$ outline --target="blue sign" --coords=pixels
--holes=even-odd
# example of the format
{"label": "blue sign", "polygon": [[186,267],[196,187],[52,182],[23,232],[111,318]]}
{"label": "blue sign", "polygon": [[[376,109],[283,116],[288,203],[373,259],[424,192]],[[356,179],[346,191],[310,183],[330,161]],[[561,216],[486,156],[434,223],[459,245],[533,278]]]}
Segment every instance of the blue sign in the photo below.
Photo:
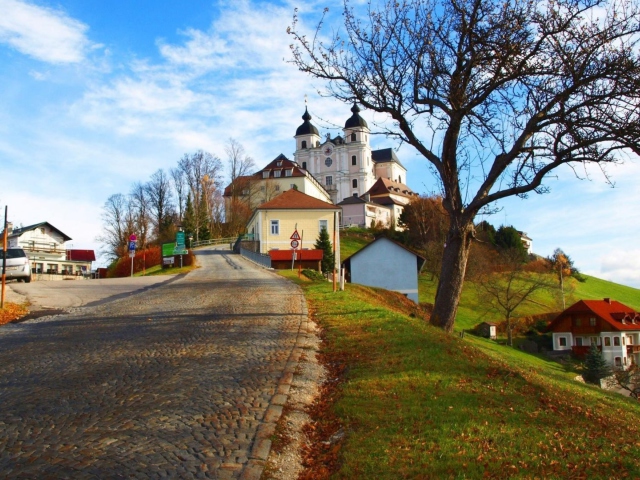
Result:
{"label": "blue sign", "polygon": [[130,241],[129,244],[129,251],[135,251],[136,249],[136,242],[134,241]]}

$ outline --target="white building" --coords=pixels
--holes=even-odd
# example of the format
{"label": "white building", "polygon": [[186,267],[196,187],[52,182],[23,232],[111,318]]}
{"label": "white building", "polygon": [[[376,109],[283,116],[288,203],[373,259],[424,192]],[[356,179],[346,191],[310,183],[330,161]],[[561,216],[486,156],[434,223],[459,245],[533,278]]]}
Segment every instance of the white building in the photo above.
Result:
{"label": "white building", "polygon": [[8,232],[8,248],[23,248],[31,264],[32,274],[36,279],[61,279],[65,277],[89,275],[91,271],[92,262],[96,260],[94,250],[67,249],[64,244],[72,239],[49,223],[43,222],[33,225],[14,229],[10,226]]}
{"label": "white building", "polygon": [[368,192],[378,178],[383,178],[403,184],[406,180],[406,170],[391,148],[371,151],[370,140],[370,132],[366,121],[359,115],[360,109],[355,103],[351,110],[353,115],[344,123],[343,136],[332,137],[328,134],[322,139],[317,128],[310,122],[311,116],[306,109],[303,117],[304,123],[297,128],[295,136],[296,146],[294,157],[296,163],[313,175],[331,195],[332,203],[337,204],[349,197],[359,197]]}

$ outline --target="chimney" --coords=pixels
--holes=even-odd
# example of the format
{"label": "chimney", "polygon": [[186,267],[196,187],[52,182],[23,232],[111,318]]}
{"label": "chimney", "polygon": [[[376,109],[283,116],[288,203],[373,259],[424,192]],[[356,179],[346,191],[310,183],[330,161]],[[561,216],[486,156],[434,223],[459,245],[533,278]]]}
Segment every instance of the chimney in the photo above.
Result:
{"label": "chimney", "polygon": [[609,304],[611,304],[611,298],[607,298],[609,297],[605,298],[604,297],[604,301]]}

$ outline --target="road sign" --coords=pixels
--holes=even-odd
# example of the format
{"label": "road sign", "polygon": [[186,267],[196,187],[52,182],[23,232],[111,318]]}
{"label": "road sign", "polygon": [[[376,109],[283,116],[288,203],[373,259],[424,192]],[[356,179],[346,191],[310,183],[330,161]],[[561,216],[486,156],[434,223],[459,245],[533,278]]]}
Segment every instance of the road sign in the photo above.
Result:
{"label": "road sign", "polygon": [[129,253],[129,257],[133,259],[135,256],[135,250],[131,250]]}
{"label": "road sign", "polygon": [[300,240],[301,238],[297,230],[298,229],[296,229],[290,238],[292,240]]}
{"label": "road sign", "polygon": [[294,249],[298,248],[299,244],[298,240],[292,240],[290,244],[292,246],[290,247]]}
{"label": "road sign", "polygon": [[137,240],[137,236],[135,234],[131,234],[129,238],[130,241],[132,242],[136,242]]}
{"label": "road sign", "polygon": [[129,244],[129,251],[135,251],[136,249],[136,241],[130,241]]}

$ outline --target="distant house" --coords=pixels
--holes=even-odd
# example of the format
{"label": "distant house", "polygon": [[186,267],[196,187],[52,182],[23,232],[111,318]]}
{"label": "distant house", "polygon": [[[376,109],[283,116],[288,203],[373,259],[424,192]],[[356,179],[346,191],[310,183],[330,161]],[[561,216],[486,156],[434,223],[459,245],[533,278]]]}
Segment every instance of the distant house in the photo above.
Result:
{"label": "distant house", "polygon": [[348,197],[338,204],[342,209],[342,225],[347,228],[356,226],[366,228],[371,227],[372,223],[377,224],[379,223],[386,226],[390,225],[393,214],[391,208],[371,202],[366,195],[359,197]]}
{"label": "distant house", "polygon": [[625,305],[609,298],[601,300],[581,300],[568,308],[552,321],[548,328],[553,338],[553,350],[558,351],[570,351],[579,356],[584,356],[592,346],[602,351],[604,358],[613,366],[625,368],[632,364],[640,364],[640,313]]}
{"label": "distant house", "polygon": [[483,322],[476,327],[477,334],[483,337],[495,340],[497,337],[497,324],[490,322]]}
{"label": "distant house", "polygon": [[257,207],[247,225],[247,231],[254,244],[253,250],[260,253],[266,254],[271,250],[291,250],[291,237],[296,229],[301,237],[298,248],[312,248],[322,228],[326,229],[330,234],[331,239],[334,229],[336,213],[340,213],[340,207],[313,197],[294,189],[290,189]]}
{"label": "distant house", "polygon": [[529,255],[532,254],[532,239],[528,236],[526,232],[518,231],[520,235],[522,243],[524,247]]}
{"label": "distant house", "polygon": [[418,292],[418,276],[425,262],[424,258],[408,249],[404,246],[385,237],[380,237],[343,261],[343,265],[351,282],[369,286],[377,287],[402,293],[415,302],[419,303]]}
{"label": "distant house", "polygon": [[314,177],[295,162],[287,159],[282,153],[261,170],[251,175],[239,177],[225,188],[224,194],[226,218],[230,219],[231,205],[234,200],[242,201],[251,211],[261,204],[271,200],[287,190],[294,189],[325,202],[331,202],[331,197],[324,187]]}
{"label": "distant house", "polygon": [[18,228],[8,228],[8,248],[22,248],[30,260],[32,272],[36,279],[61,279],[67,276],[73,276],[90,275],[92,262],[96,260],[94,250],[67,249],[64,244],[72,239],[47,221],[32,225]]}

